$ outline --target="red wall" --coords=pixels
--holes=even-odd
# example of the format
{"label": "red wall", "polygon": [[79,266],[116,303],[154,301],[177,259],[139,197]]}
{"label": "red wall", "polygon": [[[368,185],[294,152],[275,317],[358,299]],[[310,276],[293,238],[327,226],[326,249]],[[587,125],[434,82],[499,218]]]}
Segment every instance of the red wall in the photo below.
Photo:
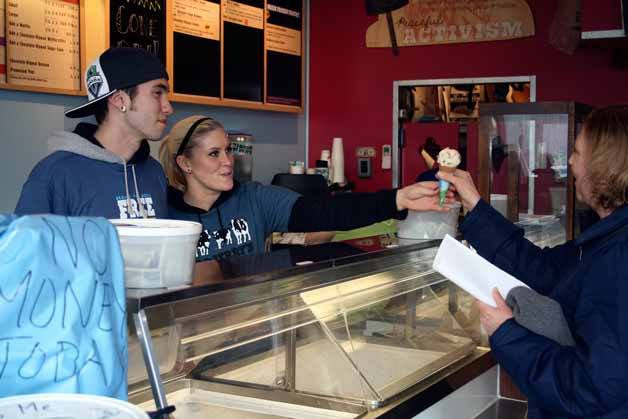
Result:
{"label": "red wall", "polygon": [[[537,75],[537,101],[575,100],[594,105],[628,103],[628,71],[610,68],[610,50],[583,46],[572,56],[563,54],[549,45],[549,29],[556,5],[556,0],[528,0],[535,18],[536,36],[516,40],[400,48],[400,55],[395,57],[388,48],[365,48],[365,30],[377,17],[366,16],[364,0],[312,0],[311,5],[310,127],[309,166],[313,166],[322,149],[331,147],[332,137],[344,137],[345,171],[348,179],[356,182],[358,191],[374,190],[391,187],[391,170],[381,170],[381,145],[392,142],[392,88],[394,80]],[[372,179],[357,179],[354,149],[358,146],[374,146],[377,150]]]}

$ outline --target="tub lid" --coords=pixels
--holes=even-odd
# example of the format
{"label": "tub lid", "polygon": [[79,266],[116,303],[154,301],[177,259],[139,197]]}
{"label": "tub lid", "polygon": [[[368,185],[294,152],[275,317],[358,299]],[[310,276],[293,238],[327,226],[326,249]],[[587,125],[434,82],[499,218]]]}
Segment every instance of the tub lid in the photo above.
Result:
{"label": "tub lid", "polygon": [[69,419],[99,419],[105,417],[113,419],[149,419],[148,414],[138,407],[127,402],[112,398],[100,396],[81,394],[41,393],[0,398],[0,417],[10,418],[39,419],[62,417]]}
{"label": "tub lid", "polygon": [[124,236],[156,237],[173,236],[196,235],[200,234],[201,228],[201,224],[197,222],[179,220],[159,219],[110,219],[109,221],[116,227],[119,235]]}

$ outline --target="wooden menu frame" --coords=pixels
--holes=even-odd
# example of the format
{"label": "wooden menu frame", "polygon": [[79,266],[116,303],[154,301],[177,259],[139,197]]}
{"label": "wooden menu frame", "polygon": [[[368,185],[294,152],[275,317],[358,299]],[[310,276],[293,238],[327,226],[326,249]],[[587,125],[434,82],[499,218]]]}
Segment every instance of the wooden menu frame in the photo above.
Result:
{"label": "wooden menu frame", "polygon": [[[86,24],[85,3],[90,0],[79,0],[79,7],[79,61],[81,68],[81,82],[79,83],[80,89],[71,89],[59,88],[52,86],[48,87],[29,85],[15,84],[7,82],[5,83],[0,83],[0,90],[9,90],[31,92],[37,92],[55,94],[61,94],[75,96],[85,96],[86,94],[82,80],[82,76],[85,66],[85,50],[84,46],[85,38],[84,28]],[[8,59],[8,44],[6,50],[7,57]]]}
{"label": "wooden menu frame", "polygon": [[[298,106],[267,103],[267,65],[266,61],[267,49],[266,42],[264,38],[263,58],[264,59],[263,68],[263,102],[251,101],[225,98],[224,93],[224,73],[223,69],[224,57],[224,27],[222,18],[221,17],[220,41],[221,47],[220,58],[221,62],[220,87],[220,97],[211,97],[180,93],[173,90],[170,95],[172,101],[177,102],[201,105],[229,107],[236,108],[258,110],[274,111],[290,113],[301,113],[303,110],[303,104],[305,88],[305,83],[304,60],[302,56],[301,70],[301,104]],[[173,44],[174,36],[172,16],[172,1],[166,1],[166,57],[167,69],[172,78],[174,76],[174,54]],[[303,17],[301,43],[301,50],[304,51],[305,45],[305,37],[303,32],[305,17],[305,11],[302,7]],[[268,1],[264,0],[264,8],[266,11]]]}
{"label": "wooden menu frame", "polygon": [[[223,27],[221,18],[221,54],[220,97],[200,96],[180,93],[173,90],[170,94],[170,99],[175,102],[246,109],[273,111],[292,113],[303,113],[305,96],[305,33],[306,9],[303,0],[297,0],[301,2],[301,28],[300,105],[288,105],[273,103],[268,103],[267,51],[266,39],[263,43],[263,82],[262,102],[224,98],[224,76],[222,68],[224,58]],[[87,65],[101,52],[109,46],[110,35],[109,24],[111,17],[109,13],[110,5],[110,0],[79,0],[79,32],[81,77]],[[173,41],[172,0],[163,0],[165,4],[165,57],[167,69],[172,78],[173,72],[173,61],[175,53],[173,49]],[[80,96],[86,96],[85,88],[81,79],[80,89],[72,90],[50,87],[18,85],[7,83],[0,83],[0,89]],[[267,10],[268,2],[264,0],[264,10]]]}

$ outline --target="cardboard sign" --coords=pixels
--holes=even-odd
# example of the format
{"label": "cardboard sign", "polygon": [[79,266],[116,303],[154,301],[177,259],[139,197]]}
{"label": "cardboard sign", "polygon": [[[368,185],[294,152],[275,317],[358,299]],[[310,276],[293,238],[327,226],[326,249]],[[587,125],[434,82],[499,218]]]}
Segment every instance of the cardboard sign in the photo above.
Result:
{"label": "cardboard sign", "polygon": [[[410,46],[491,41],[528,37],[534,35],[534,23],[532,13],[525,0],[468,0],[464,1],[450,0],[411,0],[407,6],[392,12],[395,33],[399,47]],[[366,47],[390,47],[391,43],[385,15],[380,15],[378,21],[367,28],[366,39]]]}

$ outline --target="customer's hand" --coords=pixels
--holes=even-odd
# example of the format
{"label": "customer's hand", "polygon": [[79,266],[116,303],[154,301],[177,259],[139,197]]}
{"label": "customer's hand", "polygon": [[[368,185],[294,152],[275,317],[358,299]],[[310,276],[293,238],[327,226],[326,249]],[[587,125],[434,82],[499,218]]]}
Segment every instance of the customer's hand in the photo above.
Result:
{"label": "customer's hand", "polygon": [[[417,211],[440,211],[445,212],[449,209],[445,206],[439,207],[439,189],[438,182],[429,181],[415,183],[398,190],[396,196],[397,209],[400,211],[407,209]],[[453,196],[453,192],[448,192],[447,196],[446,203],[450,204],[454,202]]]}
{"label": "customer's hand", "polygon": [[512,311],[508,306],[496,287],[494,288],[492,294],[497,307],[490,306],[478,300],[476,302],[480,315],[480,321],[489,336],[491,336],[504,322],[513,317]]}
{"label": "customer's hand", "polygon": [[473,209],[481,197],[474,184],[470,174],[466,171],[458,169],[453,174],[440,171],[437,173],[437,177],[447,181],[454,185],[457,192],[461,199],[462,205],[469,211]]}

